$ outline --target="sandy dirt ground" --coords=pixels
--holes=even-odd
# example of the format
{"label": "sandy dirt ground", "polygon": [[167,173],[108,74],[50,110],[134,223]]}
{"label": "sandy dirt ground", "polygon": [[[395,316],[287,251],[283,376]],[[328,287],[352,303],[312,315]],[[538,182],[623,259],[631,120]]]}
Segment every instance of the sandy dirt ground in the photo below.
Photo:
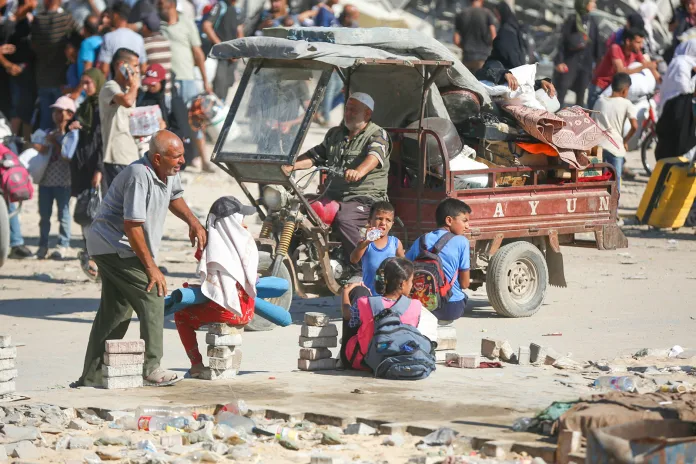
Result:
{"label": "sandy dirt ground", "polygon": [[[509,366],[498,370],[464,370],[441,367],[427,380],[413,383],[394,383],[341,372],[309,373],[297,371],[297,341],[304,311],[323,311],[339,321],[339,300],[335,297],[296,299],[291,308],[294,324],[289,327],[244,335],[242,373],[233,381],[211,382],[187,380],[167,389],[149,388],[117,392],[94,389],[69,390],[68,384],[80,376],[90,327],[99,303],[100,288],[83,277],[76,256],[81,244],[80,226],[73,225],[72,255],[63,261],[11,260],[0,270],[0,333],[9,333],[19,346],[17,391],[33,400],[68,406],[126,409],[149,403],[209,404],[240,397],[252,403],[288,411],[314,411],[344,416],[377,418],[386,421],[447,425],[472,433],[511,434],[508,428],[515,418],[543,408],[555,400],[570,400],[593,391],[587,386],[598,373],[560,371],[552,367]],[[579,361],[610,359],[646,348],[668,348],[674,345],[692,346],[696,315],[693,311],[696,247],[694,229],[658,231],[642,226],[625,225],[623,230],[629,238],[629,249],[614,251],[564,248],[567,288],[550,288],[541,311],[529,319],[509,319],[497,316],[488,302],[484,288],[470,293],[470,311],[456,323],[459,353],[478,353],[482,337],[506,339],[515,347],[537,341]],[[172,216],[167,219],[159,264],[166,267],[170,290],[194,279],[195,264],[185,225]],[[202,219],[213,201],[223,195],[242,195],[238,186],[225,173],[201,174],[184,172],[185,199]],[[189,366],[172,319],[165,321],[165,354],[162,365],[184,374]],[[620,213],[629,225],[648,179],[640,175],[635,182],[624,182]],[[38,236],[37,202],[26,203],[20,218],[27,245],[36,251]],[[324,131],[313,127],[305,143],[307,148],[320,140]],[[138,323],[134,318],[126,338],[139,338]],[[636,153],[630,153],[628,165],[642,173]],[[259,223],[252,219],[250,228],[258,231]],[[204,333],[200,332],[199,343],[204,349]],[[368,394],[351,393],[356,389],[368,390]],[[57,221],[54,217],[52,233],[57,233]],[[562,336],[544,337],[558,331]]]}

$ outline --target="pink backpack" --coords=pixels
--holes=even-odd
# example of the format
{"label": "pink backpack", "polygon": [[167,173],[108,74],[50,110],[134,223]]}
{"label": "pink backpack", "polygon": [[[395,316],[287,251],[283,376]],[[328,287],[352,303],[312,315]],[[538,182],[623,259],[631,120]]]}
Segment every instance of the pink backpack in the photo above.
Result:
{"label": "pink backpack", "polygon": [[27,170],[21,163],[16,155],[4,145],[0,144],[0,191],[6,200],[11,203],[29,200],[33,197],[33,188],[30,176]]}

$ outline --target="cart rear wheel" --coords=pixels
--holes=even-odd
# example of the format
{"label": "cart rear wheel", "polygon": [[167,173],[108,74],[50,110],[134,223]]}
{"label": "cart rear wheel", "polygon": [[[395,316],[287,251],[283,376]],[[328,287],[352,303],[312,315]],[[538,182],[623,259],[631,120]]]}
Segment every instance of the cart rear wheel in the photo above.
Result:
{"label": "cart rear wheel", "polygon": [[[287,311],[289,311],[292,301],[293,296],[292,279],[290,271],[284,261],[279,271],[277,277],[287,280],[290,284],[288,291],[280,297],[267,299],[269,302],[281,307]],[[246,327],[245,329],[251,331],[269,331],[276,327],[277,325],[269,321],[261,316],[256,314]],[[273,261],[270,253],[261,251],[259,254],[259,260],[258,273],[263,277],[269,276],[271,271]]]}
{"label": "cart rear wheel", "polygon": [[2,196],[0,196],[0,266],[1,268],[10,253],[10,231],[9,216],[7,204]]}
{"label": "cart rear wheel", "polygon": [[548,269],[544,256],[537,247],[527,241],[518,241],[503,246],[492,257],[489,264],[486,277],[486,287],[489,300],[495,311],[502,316],[515,318],[531,316],[537,312],[544,300],[548,284]]}

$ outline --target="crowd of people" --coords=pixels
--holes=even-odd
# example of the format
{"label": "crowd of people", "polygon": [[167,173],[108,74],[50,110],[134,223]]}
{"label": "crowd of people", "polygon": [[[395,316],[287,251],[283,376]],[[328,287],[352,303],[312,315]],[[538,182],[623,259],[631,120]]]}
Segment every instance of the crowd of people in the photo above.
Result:
{"label": "crowd of people", "polygon": [[[311,26],[357,27],[358,10],[346,4],[340,15],[333,13],[337,0],[303,2],[298,11],[291,11],[286,0],[272,0],[269,8],[250,18],[233,0],[157,0],[105,2],[101,0],[46,0],[39,6],[37,0],[0,1],[0,112],[9,123],[12,133],[23,140],[24,149],[33,148],[51,160],[42,177],[34,180],[38,186],[41,237],[36,253],[25,246],[18,214],[11,219],[11,257],[19,259],[31,257],[60,259],[65,257],[71,238],[70,198],[78,196],[86,190],[99,188],[103,197],[117,175],[146,152],[149,138],[131,134],[132,108],[157,106],[161,115],[159,129],[168,128],[187,142],[187,164],[204,172],[214,172],[208,156],[204,131],[190,126],[186,105],[201,93],[213,93],[224,102],[234,84],[237,65],[235,60],[220,61],[206,58],[212,45],[259,32],[264,28],[275,26]],[[78,147],[71,159],[59,156],[61,140],[70,131],[79,131]],[[58,240],[54,247],[49,247],[49,236],[54,202],[57,207],[60,226]],[[96,279],[98,265],[83,251],[80,256],[84,271]],[[333,79],[327,93],[327,101],[334,99],[341,89],[340,79]],[[317,121],[325,122],[332,107],[326,105]],[[48,135],[37,144],[35,133],[39,130]],[[11,213],[18,206],[10,204]]]}

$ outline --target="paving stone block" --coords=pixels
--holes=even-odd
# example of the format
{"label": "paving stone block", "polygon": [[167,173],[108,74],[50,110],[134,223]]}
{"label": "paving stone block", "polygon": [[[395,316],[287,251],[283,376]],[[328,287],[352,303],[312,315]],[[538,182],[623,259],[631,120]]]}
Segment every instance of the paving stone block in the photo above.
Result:
{"label": "paving stone block", "polygon": [[480,364],[483,360],[480,355],[474,354],[460,355],[456,353],[447,355],[446,364],[449,367],[464,368],[471,369],[475,368],[479,368]]}
{"label": "paving stone block", "polygon": [[136,340],[106,340],[105,345],[106,353],[119,354],[131,354],[144,353],[145,349],[145,342],[141,339]]}
{"label": "paving stone block", "polygon": [[351,417],[335,416],[318,413],[306,413],[304,419],[309,422],[312,422],[318,425],[327,425],[341,428],[342,429],[346,428],[349,424],[357,422],[356,421],[355,417]]}
{"label": "paving stone block", "polygon": [[136,354],[119,354],[105,353],[103,361],[105,365],[111,366],[115,366],[134,365],[138,364],[140,365],[144,364],[144,353]]}
{"label": "paving stone block", "polygon": [[508,341],[502,341],[500,348],[500,357],[502,361],[510,363],[517,363],[517,355]]}
{"label": "paving stone block", "polygon": [[15,359],[13,358],[11,359],[0,359],[0,370],[5,370],[14,369],[15,367]]}
{"label": "paving stone block", "polygon": [[207,333],[211,334],[220,335],[241,335],[245,329],[222,323],[209,324]]}
{"label": "paving stone block", "polygon": [[222,370],[212,369],[208,367],[203,370],[201,374],[201,379],[206,380],[226,380],[233,379],[237,376],[238,372],[237,370],[233,369]]}
{"label": "paving stone block", "polygon": [[235,350],[235,346],[229,347],[231,346],[213,346],[209,345],[207,348],[207,357],[225,358],[233,355]]}
{"label": "paving stone block", "polygon": [[306,312],[304,318],[304,323],[309,326],[317,326],[322,327],[328,325],[330,321],[329,315],[323,313],[313,312]]}
{"label": "paving stone block", "polygon": [[545,363],[546,355],[546,347],[535,343],[530,343],[530,363],[534,364],[541,363]]}
{"label": "paving stone block", "polygon": [[0,370],[0,382],[8,382],[18,377],[18,371],[15,369],[10,369],[8,370]]}
{"label": "paving stone block", "polygon": [[369,436],[374,435],[378,432],[376,429],[366,424],[362,423],[353,423],[348,426],[345,430],[345,435],[354,435]]}
{"label": "paving stone block", "polygon": [[481,448],[481,453],[488,457],[499,459],[506,459],[507,454],[511,452],[512,446],[516,443],[510,440],[495,440],[485,443]]}
{"label": "paving stone block", "polygon": [[456,350],[445,350],[439,351],[439,350],[435,352],[436,363],[446,363],[447,358],[448,354],[450,357],[452,354],[456,354]]}
{"label": "paving stone block", "polygon": [[384,423],[386,424],[381,424],[378,428],[380,435],[392,435],[399,434],[403,435],[403,434],[407,433],[408,424],[402,423]]}
{"label": "paving stone block", "polygon": [[330,358],[332,355],[331,351],[327,348],[301,348],[299,353],[300,359],[313,360],[318,360],[323,359]]}
{"label": "paving stone block", "polygon": [[545,359],[544,364],[548,365],[552,365],[556,363],[556,362],[564,356],[557,352],[552,348],[548,347],[546,349],[546,355]]}
{"label": "paving stone block", "polygon": [[6,348],[11,346],[12,345],[11,340],[11,336],[9,335],[0,335],[0,348]]}
{"label": "paving stone block", "polygon": [[310,464],[343,464],[346,462],[342,458],[334,456],[316,455],[310,457]]}
{"label": "paving stone block", "polygon": [[138,388],[143,387],[143,382],[142,369],[140,375],[117,377],[103,377],[103,384],[104,388],[109,389],[117,389]]}
{"label": "paving stone block", "polygon": [[15,392],[16,388],[15,382],[13,381],[9,381],[5,382],[0,382],[0,396],[7,395]]}
{"label": "paving stone block", "polygon": [[311,326],[304,324],[301,328],[301,336],[312,338],[323,337],[338,337],[338,330],[336,324],[329,324],[325,326]]}
{"label": "paving stone block", "polygon": [[240,368],[242,360],[242,352],[240,348],[236,348],[232,355],[225,357],[209,357],[209,366],[211,369],[222,370],[233,369],[238,371]]}
{"label": "paving stone block", "polygon": [[328,370],[332,370],[336,369],[336,359],[330,358],[324,358],[326,359],[314,360],[298,359],[298,369],[306,371]]}
{"label": "paving stone block", "polygon": [[272,410],[266,410],[265,418],[271,420],[275,419],[279,419],[288,422],[300,422],[304,420],[305,412],[298,412],[288,413],[280,411]]}
{"label": "paving stone block", "polygon": [[242,346],[242,338],[241,334],[227,335],[219,335],[208,333],[206,336],[206,344],[214,346]]}
{"label": "paving stone block", "polygon": [[337,337],[325,337],[311,338],[300,336],[299,339],[299,344],[301,348],[323,348],[321,347],[330,348],[337,347]]}
{"label": "paving stone block", "polygon": [[511,451],[520,454],[525,453],[533,458],[540,458],[547,463],[553,463],[557,462],[555,456],[557,446],[546,443],[536,442],[517,442],[512,446]]}
{"label": "paving stone block", "polygon": [[102,365],[102,373],[103,377],[115,377],[138,376],[143,376],[143,364],[129,364],[131,365],[114,366]]}
{"label": "paving stone block", "polygon": [[17,348],[14,346],[8,346],[10,347],[0,348],[0,359],[13,359],[17,357]]}
{"label": "paving stone block", "polygon": [[489,359],[495,359],[499,358],[500,354],[500,348],[503,343],[499,340],[484,338],[481,342],[481,355]]}
{"label": "paving stone block", "polygon": [[521,346],[518,348],[517,361],[519,365],[529,365],[530,363],[530,348],[525,346]]}
{"label": "paving stone block", "polygon": [[447,339],[438,338],[436,350],[437,351],[456,350],[457,343],[457,339],[455,338],[445,338]]}

